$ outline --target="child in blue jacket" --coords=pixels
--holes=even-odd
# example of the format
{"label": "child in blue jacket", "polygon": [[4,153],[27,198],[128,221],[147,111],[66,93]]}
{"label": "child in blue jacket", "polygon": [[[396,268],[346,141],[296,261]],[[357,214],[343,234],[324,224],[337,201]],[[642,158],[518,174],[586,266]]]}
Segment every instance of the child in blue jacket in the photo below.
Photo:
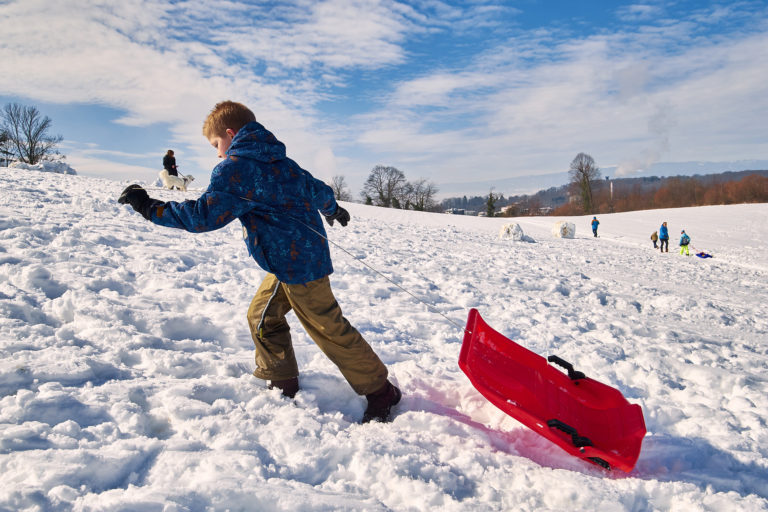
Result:
{"label": "child in blue jacket", "polygon": [[682,255],[685,253],[686,256],[690,256],[688,246],[690,242],[690,237],[686,234],[685,230],[681,230],[681,237],[679,242],[680,250],[680,254]]}
{"label": "child in blue jacket", "polygon": [[598,237],[597,233],[599,222],[595,216],[591,222],[592,232],[593,230],[594,237]]}
{"label": "child in blue jacket", "polygon": [[[669,234],[667,224],[667,222],[663,222],[659,230],[660,252],[669,252]],[[664,250],[666,245],[666,251]]]}
{"label": "child in blue jacket", "polygon": [[284,144],[257,122],[253,113],[241,103],[226,101],[217,104],[205,120],[202,132],[224,160],[213,169],[208,189],[196,200],[164,202],[150,198],[144,189],[137,185],[126,187],[119,199],[120,204],[128,203],[152,223],[194,232],[204,232],[220,228],[237,219],[241,222],[249,254],[268,273],[250,304],[247,317],[255,347],[256,377],[269,381],[269,386],[279,388],[285,396],[292,397],[299,391],[298,368],[285,315],[292,310],[315,343],[334,362],[353,389],[369,401],[362,421],[389,421],[391,409],[401,398],[401,391],[389,382],[387,369],[366,341],[344,316],[331,290],[329,276],[333,271],[327,238],[318,210],[332,227],[336,220],[344,227],[351,220],[348,212],[337,204],[331,188],[287,157]]}

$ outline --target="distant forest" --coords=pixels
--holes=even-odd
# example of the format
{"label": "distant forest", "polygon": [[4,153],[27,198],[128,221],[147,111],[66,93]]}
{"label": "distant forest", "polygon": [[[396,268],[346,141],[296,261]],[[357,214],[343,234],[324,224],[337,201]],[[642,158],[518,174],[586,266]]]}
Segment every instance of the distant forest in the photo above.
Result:
{"label": "distant forest", "polygon": [[[768,170],[746,170],[735,172],[731,171],[717,174],[687,176],[624,178],[598,181],[593,184],[596,210],[592,212],[583,212],[580,203],[570,201],[572,185],[568,184],[543,190],[531,195],[518,195],[506,197],[502,194],[495,194],[497,215],[512,216],[537,215],[579,215],[587,213],[605,213],[692,206],[768,202]],[[440,203],[443,210],[455,208],[483,213],[487,209],[488,195],[482,196],[446,198]]]}

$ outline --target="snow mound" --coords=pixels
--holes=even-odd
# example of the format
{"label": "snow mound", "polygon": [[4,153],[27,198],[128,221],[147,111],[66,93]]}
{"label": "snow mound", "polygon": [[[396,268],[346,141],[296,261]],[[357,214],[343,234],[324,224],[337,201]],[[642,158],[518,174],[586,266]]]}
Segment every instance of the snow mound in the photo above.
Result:
{"label": "snow mound", "polygon": [[518,223],[510,223],[502,226],[499,231],[499,239],[505,240],[510,239],[514,241],[522,241],[532,243],[536,241],[529,236],[525,235],[521,227]]}
{"label": "snow mound", "polygon": [[63,162],[44,161],[37,164],[29,164],[22,162],[14,162],[9,165],[9,168],[32,170],[62,174],[77,175],[77,172],[69,165]]}
{"label": "snow mound", "polygon": [[575,224],[570,222],[564,221],[559,221],[554,224],[552,231],[553,236],[557,238],[571,238],[571,239],[575,237],[576,229]]}
{"label": "snow mound", "polygon": [[519,224],[515,223],[510,223],[502,226],[499,232],[499,239],[511,239],[515,241],[519,241],[523,240],[524,234],[522,229]]}

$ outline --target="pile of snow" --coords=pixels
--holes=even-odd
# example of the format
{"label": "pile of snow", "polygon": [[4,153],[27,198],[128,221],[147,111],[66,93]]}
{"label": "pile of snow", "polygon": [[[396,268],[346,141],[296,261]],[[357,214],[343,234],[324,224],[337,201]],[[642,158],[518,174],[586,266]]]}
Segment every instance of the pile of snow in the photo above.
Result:
{"label": "pile of snow", "polygon": [[9,168],[31,170],[62,174],[77,175],[77,171],[64,162],[43,161],[36,164],[29,164],[22,162],[14,162],[9,165]]}
{"label": "pile of snow", "polygon": [[[352,222],[328,229],[335,269],[331,282],[345,315],[371,343],[405,393],[391,424],[358,424],[365,406],[290,314],[289,320],[301,372],[302,389],[292,402],[253,377],[253,344],[244,316],[264,273],[249,259],[236,222],[211,233],[195,234],[155,226],[115,200],[128,183],[20,170],[0,176],[0,510],[577,510],[767,510],[768,501],[768,204],[634,212],[601,216],[601,238],[591,237],[590,216],[566,218],[590,235],[566,240],[551,237],[552,217],[500,219],[401,211],[347,203]],[[477,308],[494,329],[542,356],[557,354],[590,377],[614,386],[643,409],[648,432],[637,466],[630,475],[610,473],[572,457],[498,410],[475,390],[456,364],[468,309]],[[711,260],[654,251],[648,237],[664,220],[673,232],[685,229],[695,246],[715,254]],[[511,221],[519,224],[537,243],[512,243],[496,238],[502,225]],[[149,191],[160,200],[194,198],[196,192]],[[446,316],[434,313],[399,288],[403,287]],[[392,282],[371,271],[366,264],[387,275]]]}
{"label": "pile of snow", "polygon": [[571,222],[563,221],[559,221],[554,224],[552,231],[552,236],[559,238],[568,238],[570,239],[575,238],[576,230],[575,224]]}
{"label": "pile of snow", "polygon": [[524,234],[522,229],[518,223],[510,223],[502,226],[499,232],[499,239],[510,239],[515,241],[519,241],[523,240]]}
{"label": "pile of snow", "polygon": [[536,242],[532,238],[525,235],[521,226],[517,223],[509,223],[502,226],[499,231],[499,239],[506,240],[521,241],[532,242]]}

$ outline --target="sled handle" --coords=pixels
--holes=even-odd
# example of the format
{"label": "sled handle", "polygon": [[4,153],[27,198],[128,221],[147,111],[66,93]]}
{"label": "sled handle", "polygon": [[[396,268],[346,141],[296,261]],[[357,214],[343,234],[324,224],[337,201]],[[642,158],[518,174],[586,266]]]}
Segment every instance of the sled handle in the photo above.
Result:
{"label": "sled handle", "polygon": [[582,379],[586,377],[583,372],[574,370],[574,368],[572,364],[555,355],[550,355],[547,359],[548,362],[554,363],[559,365],[566,369],[568,373],[568,377],[572,380],[577,380]]}
{"label": "sled handle", "polygon": [[571,436],[572,444],[577,447],[580,448],[587,446],[593,446],[592,440],[584,436],[579,436],[576,429],[561,421],[556,419],[547,420],[547,425],[551,428],[556,428]]}
{"label": "sled handle", "polygon": [[593,463],[601,467],[606,470],[611,470],[610,464],[608,462],[601,458],[597,457],[587,457],[588,460]]}
{"label": "sled handle", "polygon": [[[591,446],[595,446],[588,437],[580,436],[575,428],[557,419],[552,419],[547,421],[547,425],[551,428],[555,428],[571,436],[571,441],[574,446],[580,449],[580,452],[585,453],[584,447]],[[591,462],[601,467],[606,470],[611,471],[611,466],[607,461],[599,457],[592,456],[586,458]]]}

